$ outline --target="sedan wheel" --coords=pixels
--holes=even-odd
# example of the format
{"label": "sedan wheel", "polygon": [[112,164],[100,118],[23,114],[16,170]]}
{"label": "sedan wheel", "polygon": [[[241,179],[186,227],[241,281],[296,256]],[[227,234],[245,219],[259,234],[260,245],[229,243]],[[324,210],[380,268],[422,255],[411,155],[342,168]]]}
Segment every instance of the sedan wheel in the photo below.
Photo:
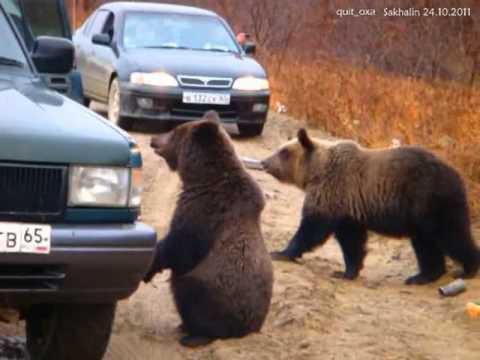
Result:
{"label": "sedan wheel", "polygon": [[108,104],[108,118],[111,122],[120,127],[126,130],[130,129],[132,125],[132,120],[124,118],[125,117],[120,116],[120,97],[119,84],[117,79],[114,79],[111,84],[109,93]]}

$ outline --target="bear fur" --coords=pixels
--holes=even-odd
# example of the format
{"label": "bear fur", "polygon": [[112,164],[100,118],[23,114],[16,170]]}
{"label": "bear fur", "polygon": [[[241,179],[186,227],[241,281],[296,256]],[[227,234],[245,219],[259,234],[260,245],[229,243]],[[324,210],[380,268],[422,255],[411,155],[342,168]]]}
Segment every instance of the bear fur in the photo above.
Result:
{"label": "bear fur", "polygon": [[153,138],[151,144],[156,153],[165,159],[171,170],[178,172],[183,185],[170,226],[169,232],[163,240],[158,242],[154,262],[144,280],[148,283],[156,273],[166,269],[172,270],[171,286],[176,306],[183,322],[182,329],[190,335],[182,339],[182,344],[192,346],[204,344],[216,338],[241,337],[260,330],[268,313],[272,294],[273,276],[271,259],[263,240],[260,225],[260,216],[265,204],[262,191],[237,157],[229,137],[219,123],[218,115],[209,111],[203,120],[186,123],[165,134]]}
{"label": "bear fur", "polygon": [[342,249],[346,269],[342,276],[349,279],[356,278],[362,268],[366,252],[367,230],[394,237],[409,237],[417,258],[419,273],[406,279],[406,284],[423,284],[434,281],[446,272],[445,259],[446,255],[463,265],[464,276],[470,277],[475,275],[479,267],[479,252],[473,241],[470,228],[469,211],[465,187],[459,174],[451,167],[431,153],[419,147],[405,146],[392,149],[366,149],[354,142],[345,140],[331,141],[310,138],[305,130],[301,128],[296,139],[287,143],[270,157],[262,162],[266,171],[283,182],[294,184],[306,192],[300,227],[284,250],[273,254],[275,259],[292,260],[324,243],[330,235],[334,234]]}

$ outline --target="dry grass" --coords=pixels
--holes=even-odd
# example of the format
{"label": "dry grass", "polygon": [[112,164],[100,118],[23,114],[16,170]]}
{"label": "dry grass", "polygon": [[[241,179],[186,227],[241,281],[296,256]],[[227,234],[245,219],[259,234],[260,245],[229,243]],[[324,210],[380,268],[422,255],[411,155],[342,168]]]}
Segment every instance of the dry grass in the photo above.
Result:
{"label": "dry grass", "polygon": [[279,102],[286,105],[289,113],[307,120],[310,125],[320,127],[337,137],[352,138],[369,147],[382,147],[391,145],[393,139],[398,139],[403,144],[417,144],[427,147],[449,162],[463,174],[468,187],[473,218],[480,219],[480,91],[458,83],[439,81],[433,83],[418,79],[385,74],[373,69],[359,69],[329,59],[307,64],[282,58],[282,66],[278,67],[278,59],[271,56],[267,61],[271,70],[270,74],[273,92],[272,104]]}

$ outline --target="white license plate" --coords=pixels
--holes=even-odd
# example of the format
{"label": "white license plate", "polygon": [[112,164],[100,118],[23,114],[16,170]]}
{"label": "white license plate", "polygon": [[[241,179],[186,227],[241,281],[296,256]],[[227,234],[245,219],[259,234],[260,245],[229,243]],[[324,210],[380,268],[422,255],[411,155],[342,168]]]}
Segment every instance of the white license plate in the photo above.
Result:
{"label": "white license plate", "polygon": [[230,94],[207,93],[203,92],[183,92],[183,103],[198,104],[224,105],[230,105]]}
{"label": "white license plate", "polygon": [[49,254],[51,245],[51,226],[49,225],[30,224],[6,222],[0,222],[0,252],[7,253],[22,253],[45,254]]}

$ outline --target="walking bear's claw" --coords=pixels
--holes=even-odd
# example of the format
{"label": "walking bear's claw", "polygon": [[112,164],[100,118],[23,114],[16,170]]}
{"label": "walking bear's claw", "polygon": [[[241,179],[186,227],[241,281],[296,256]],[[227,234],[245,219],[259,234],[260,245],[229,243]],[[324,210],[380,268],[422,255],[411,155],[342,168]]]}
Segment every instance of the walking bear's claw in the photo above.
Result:
{"label": "walking bear's claw", "polygon": [[280,251],[276,252],[272,252],[270,253],[271,257],[272,260],[276,261],[295,262],[296,264],[296,257],[294,257],[288,254],[283,251]]}
{"label": "walking bear's claw", "polygon": [[193,348],[202,347],[200,346],[205,346],[213,342],[215,339],[207,337],[199,336],[185,336],[180,339],[180,344],[186,347]]}

